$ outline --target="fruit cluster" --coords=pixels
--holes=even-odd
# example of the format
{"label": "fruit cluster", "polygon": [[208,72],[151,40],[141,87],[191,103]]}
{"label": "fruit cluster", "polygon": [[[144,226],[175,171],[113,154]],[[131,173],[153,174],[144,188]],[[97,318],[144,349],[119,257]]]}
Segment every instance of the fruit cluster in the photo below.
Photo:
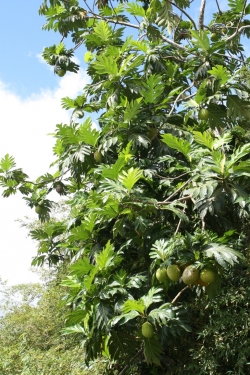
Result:
{"label": "fruit cluster", "polygon": [[[204,267],[200,270],[193,264],[187,263],[183,265],[174,264],[170,265],[166,268],[158,268],[156,272],[156,277],[159,282],[163,283],[169,280],[173,281],[177,281],[181,278],[184,283],[188,285],[203,286],[207,286],[212,283],[215,279],[216,272],[213,268],[209,267]],[[150,339],[154,336],[154,326],[149,322],[147,321],[142,325],[141,330],[142,334],[145,338]]]}
{"label": "fruit cluster", "polygon": [[215,270],[209,267],[205,267],[200,271],[196,266],[192,264],[188,264],[181,266],[176,264],[172,264],[166,268],[161,268],[157,269],[156,273],[156,277],[159,282],[163,283],[169,279],[172,281],[177,281],[181,278],[184,283],[188,285],[194,285],[207,286],[212,283],[215,279]]}

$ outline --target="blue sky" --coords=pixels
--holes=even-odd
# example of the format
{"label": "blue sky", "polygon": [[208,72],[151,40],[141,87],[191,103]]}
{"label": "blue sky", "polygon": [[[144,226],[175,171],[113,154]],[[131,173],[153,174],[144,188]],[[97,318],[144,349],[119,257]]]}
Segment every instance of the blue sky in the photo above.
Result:
{"label": "blue sky", "polygon": [[[61,108],[61,98],[67,96],[74,97],[78,95],[87,82],[87,76],[82,68],[78,75],[68,72],[62,79],[53,73],[53,68],[43,63],[40,56],[44,47],[60,42],[60,36],[52,32],[43,31],[42,26],[46,20],[37,13],[42,0],[5,1],[0,0],[0,89],[0,159],[7,153],[15,157],[17,166],[23,168],[26,173],[33,179],[48,171],[50,164],[53,160],[52,147],[55,141],[46,134],[53,132],[57,123],[69,123],[69,114]],[[27,232],[14,220],[26,216],[36,219],[36,215],[18,195],[7,199],[0,196],[0,208],[1,212],[0,219],[1,236],[0,251],[0,277],[12,284],[27,282],[38,280],[35,274],[29,271],[32,256],[36,254],[36,246],[27,236]],[[83,66],[83,48],[77,56]]]}
{"label": "blue sky", "polygon": [[38,11],[41,0],[24,0],[20,1],[12,0],[4,1],[0,0],[0,33],[1,37],[0,42],[1,57],[0,66],[0,80],[6,82],[10,85],[11,89],[20,95],[24,98],[29,96],[31,92],[35,92],[45,85],[52,88],[55,83],[53,77],[48,77],[48,73],[42,64],[39,63],[36,56],[40,53],[45,45],[56,43],[58,39],[57,34],[42,31],[42,26],[44,22],[44,18],[38,15]]}

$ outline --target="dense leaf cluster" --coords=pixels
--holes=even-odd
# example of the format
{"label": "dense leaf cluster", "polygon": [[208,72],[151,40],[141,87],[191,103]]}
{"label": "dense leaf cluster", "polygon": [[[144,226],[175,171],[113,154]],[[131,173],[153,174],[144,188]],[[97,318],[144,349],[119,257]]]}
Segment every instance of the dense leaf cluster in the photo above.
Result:
{"label": "dense leaf cluster", "polygon": [[[178,340],[192,329],[191,313],[194,298],[213,298],[218,292],[224,279],[238,262],[245,262],[242,252],[247,245],[247,225],[249,221],[250,133],[250,112],[249,59],[245,57],[241,36],[249,37],[249,19],[250,7],[243,0],[229,1],[227,10],[222,12],[219,7],[208,25],[204,23],[205,2],[202,2],[198,24],[192,17],[192,5],[187,1],[114,2],[110,1],[85,2],[82,8],[76,0],[44,2],[39,11],[46,17],[45,29],[60,32],[62,39],[69,37],[74,45],[68,51],[61,40],[58,46],[47,47],[42,54],[48,63],[55,66],[55,74],[59,69],[76,72],[79,67],[72,61],[73,52],[81,46],[86,46],[84,58],[91,81],[77,98],[63,98],[62,106],[73,113],[69,124],[57,124],[55,133],[54,164],[59,168],[55,175],[45,174],[32,183],[21,170],[16,168],[14,159],[6,154],[0,165],[0,181],[6,197],[20,190],[29,207],[38,207],[39,217],[44,224],[41,228],[30,233],[39,243],[39,250],[32,264],[71,262],[69,275],[63,283],[68,289],[67,301],[73,310],[68,318],[66,332],[83,334],[87,362],[103,354],[112,361],[118,361],[121,371],[126,371],[134,361],[144,358],[154,374],[155,365],[166,365],[170,340]],[[160,283],[155,276],[156,270],[175,263],[182,267],[190,263],[200,270],[207,267],[213,270],[215,281],[208,285],[185,286],[181,281]],[[48,194],[60,184],[60,194],[67,195],[68,215],[62,220],[49,222],[49,215],[55,204],[48,199]],[[149,338],[142,337],[141,326],[147,321],[154,326],[154,336]],[[97,127],[90,120],[93,113],[98,116]],[[90,118],[82,119],[89,112]]]}

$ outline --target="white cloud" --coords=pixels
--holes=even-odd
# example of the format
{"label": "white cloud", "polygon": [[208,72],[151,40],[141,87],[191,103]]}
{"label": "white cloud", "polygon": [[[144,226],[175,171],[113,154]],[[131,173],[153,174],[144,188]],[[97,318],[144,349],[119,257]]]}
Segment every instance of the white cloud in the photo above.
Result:
{"label": "white cloud", "polygon": [[[50,164],[54,159],[52,151],[52,147],[54,143],[54,138],[46,134],[54,132],[57,123],[69,123],[69,114],[65,110],[61,108],[61,98],[65,96],[74,97],[80,93],[85,85],[88,81],[88,77],[84,71],[80,70],[78,74],[67,73],[63,78],[58,79],[58,86],[53,90],[43,89],[39,92],[33,94],[28,98],[24,100],[9,89],[9,86],[0,81],[0,100],[1,104],[0,121],[0,159],[7,153],[15,157],[17,167],[20,167],[33,179],[42,174],[47,172]],[[36,217],[33,211],[25,205],[25,203],[20,196],[12,196],[6,199],[0,196],[0,205],[1,209],[0,222],[1,231],[0,254],[0,276],[4,279],[8,279],[11,284],[33,281],[37,280],[37,276],[28,271],[30,267],[31,257],[35,255],[36,251],[35,246],[30,239],[26,237],[27,233],[15,220],[26,215],[30,217]]]}

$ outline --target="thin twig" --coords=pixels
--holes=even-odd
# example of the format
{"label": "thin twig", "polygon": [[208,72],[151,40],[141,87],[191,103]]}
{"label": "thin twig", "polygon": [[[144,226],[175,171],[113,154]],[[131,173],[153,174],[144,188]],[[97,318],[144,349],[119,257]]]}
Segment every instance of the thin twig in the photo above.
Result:
{"label": "thin twig", "polygon": [[182,221],[182,219],[179,220],[175,233],[173,234],[176,235],[177,235],[178,232]]}
{"label": "thin twig", "polygon": [[190,194],[189,196],[185,196],[177,199],[173,201],[167,201],[157,202],[158,205],[165,205],[174,203],[184,201],[186,201],[193,198],[192,197]]}
{"label": "thin twig", "polygon": [[173,6],[174,6],[182,12],[192,23],[196,31],[197,29],[195,22],[187,12],[174,3],[170,1],[169,3]]}
{"label": "thin twig", "polygon": [[165,200],[163,202],[159,202],[157,203],[163,204],[167,202],[180,191],[181,191],[184,186],[185,186],[190,182],[191,178],[189,179],[179,188]]}
{"label": "thin twig", "polygon": [[206,3],[206,0],[202,0],[201,3],[200,11],[199,20],[199,30],[203,30],[204,19],[204,15]]}
{"label": "thin twig", "polygon": [[118,375],[120,375],[124,374],[124,373],[130,366],[134,361],[143,351],[142,347],[136,354],[123,369]]}
{"label": "thin twig", "polygon": [[162,179],[167,180],[174,180],[179,178],[183,176],[191,173],[191,171],[187,172],[186,172],[178,176],[172,178],[164,176],[162,176],[156,173],[155,175],[162,178]]}
{"label": "thin twig", "polygon": [[194,85],[194,83],[192,83],[189,87],[184,89],[176,98],[172,107],[168,115],[169,116],[171,116],[174,110],[175,106],[177,103],[180,97],[187,91],[191,89]]}
{"label": "thin twig", "polygon": [[222,13],[222,12],[219,6],[218,0],[216,0],[216,2],[220,16]]}
{"label": "thin twig", "polygon": [[[118,16],[113,6],[112,1],[110,1],[110,5],[116,17],[117,16],[118,18]],[[117,23],[116,25],[115,23],[114,29],[115,31],[116,27]]]}
{"label": "thin twig", "polygon": [[188,289],[190,287],[188,285],[180,291],[175,297],[172,301],[172,304],[174,304],[184,291]]}

